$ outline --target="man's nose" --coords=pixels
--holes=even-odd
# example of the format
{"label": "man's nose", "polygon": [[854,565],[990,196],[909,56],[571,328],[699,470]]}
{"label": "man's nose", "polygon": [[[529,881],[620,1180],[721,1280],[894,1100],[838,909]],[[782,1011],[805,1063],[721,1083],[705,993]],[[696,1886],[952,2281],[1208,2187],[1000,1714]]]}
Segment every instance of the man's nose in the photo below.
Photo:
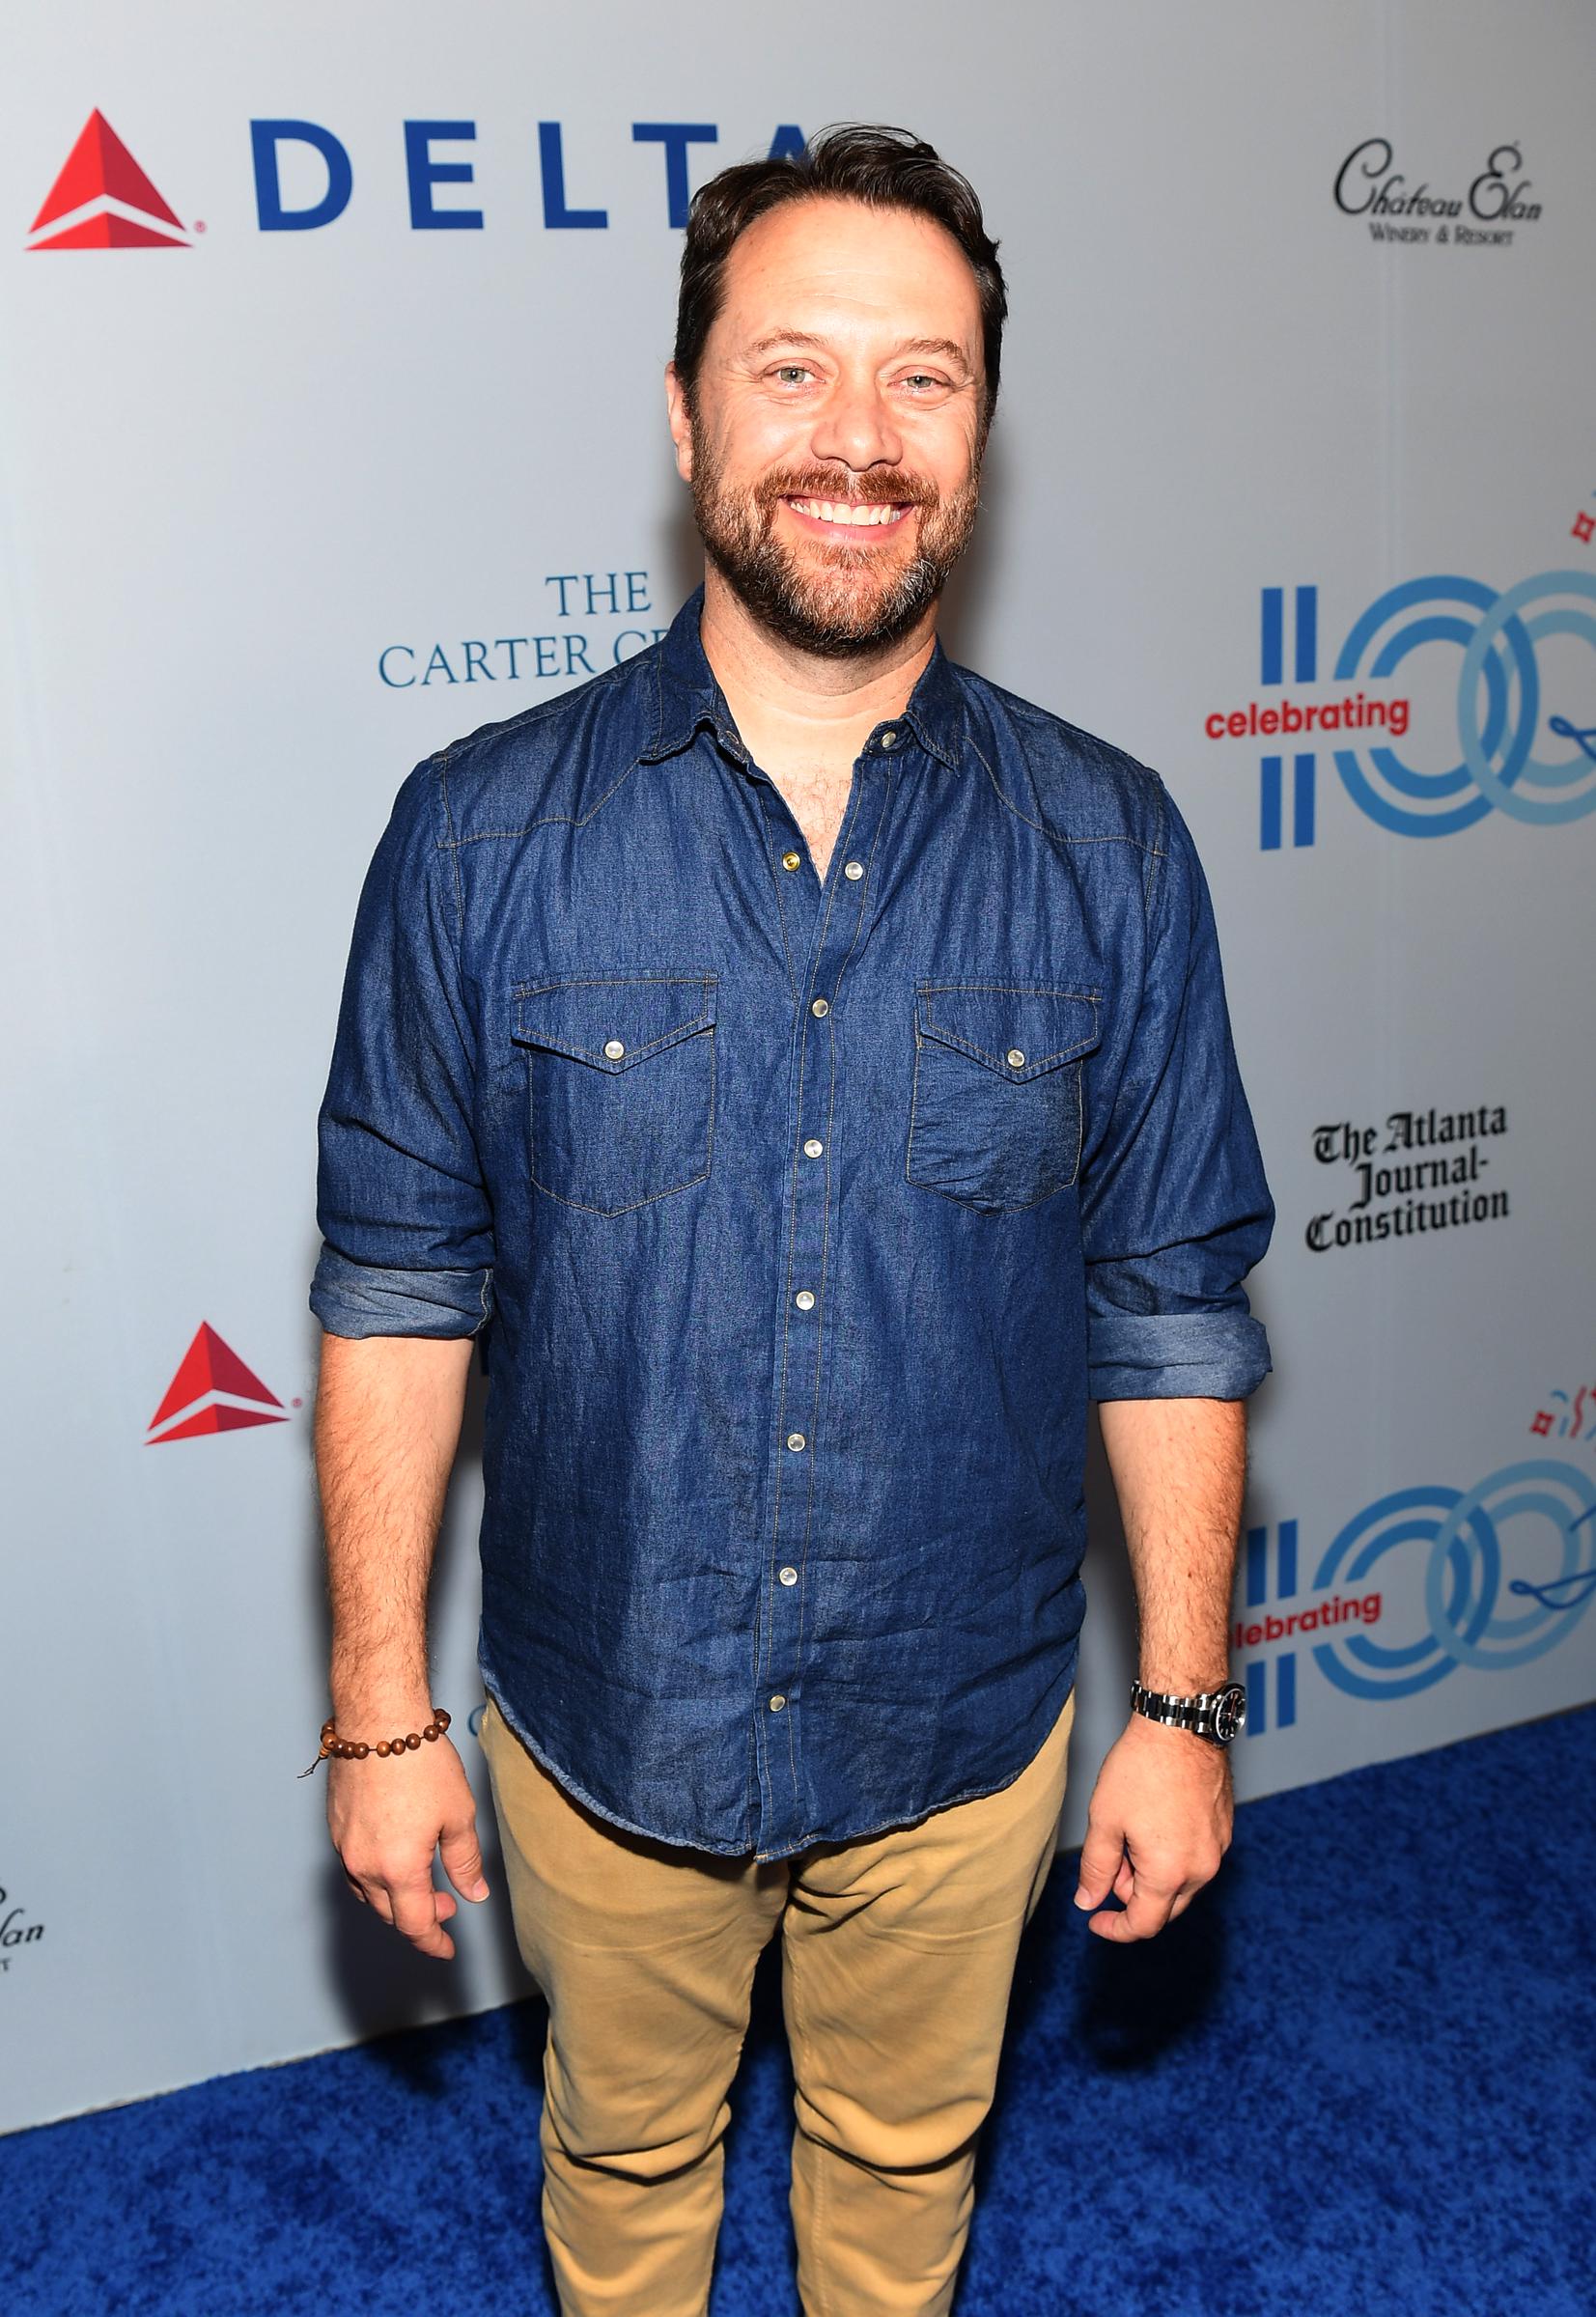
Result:
{"label": "man's nose", "polygon": [[838,461],[857,472],[879,464],[896,464],[902,458],[902,441],[891,413],[875,380],[839,379],[819,416],[810,443],[817,459]]}

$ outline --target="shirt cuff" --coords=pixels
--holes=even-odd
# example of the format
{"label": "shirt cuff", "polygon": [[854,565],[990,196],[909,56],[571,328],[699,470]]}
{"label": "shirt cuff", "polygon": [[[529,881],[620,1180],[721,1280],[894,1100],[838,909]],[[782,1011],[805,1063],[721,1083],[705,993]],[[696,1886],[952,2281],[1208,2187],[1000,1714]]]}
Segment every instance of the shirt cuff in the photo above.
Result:
{"label": "shirt cuff", "polygon": [[491,1270],[432,1270],[386,1269],[353,1262],[323,1242],[309,1295],[310,1307],[328,1333],[352,1338],[385,1335],[454,1337],[476,1334],[492,1313]]}
{"label": "shirt cuff", "polygon": [[1272,1369],[1267,1334],[1261,1323],[1245,1311],[1225,1310],[1181,1314],[1091,1314],[1088,1318],[1088,1396],[1093,1400],[1195,1397],[1232,1400],[1248,1397]]}

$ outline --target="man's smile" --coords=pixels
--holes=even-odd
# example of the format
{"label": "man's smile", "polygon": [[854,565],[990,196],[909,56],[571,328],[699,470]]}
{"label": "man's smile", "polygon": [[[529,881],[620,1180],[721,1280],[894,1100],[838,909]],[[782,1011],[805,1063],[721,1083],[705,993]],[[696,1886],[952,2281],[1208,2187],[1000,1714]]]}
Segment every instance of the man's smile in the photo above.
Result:
{"label": "man's smile", "polygon": [[833,536],[842,531],[854,536],[866,529],[884,532],[898,525],[910,510],[910,503],[831,501],[810,496],[786,496],[781,502],[798,519],[802,527],[813,536]]}

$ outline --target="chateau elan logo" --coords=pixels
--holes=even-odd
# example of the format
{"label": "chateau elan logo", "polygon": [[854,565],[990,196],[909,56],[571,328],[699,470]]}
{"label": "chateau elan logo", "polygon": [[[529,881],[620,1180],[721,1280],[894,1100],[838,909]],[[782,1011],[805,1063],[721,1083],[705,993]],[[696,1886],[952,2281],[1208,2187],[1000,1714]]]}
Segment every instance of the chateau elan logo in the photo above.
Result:
{"label": "chateau elan logo", "polygon": [[1541,202],[1530,199],[1531,181],[1523,174],[1523,152],[1516,142],[1502,142],[1489,153],[1484,166],[1462,194],[1433,194],[1427,180],[1410,187],[1406,175],[1394,168],[1395,150],[1387,138],[1371,136],[1353,149],[1336,173],[1332,189],[1336,208],[1347,215],[1365,218],[1371,237],[1377,241],[1462,246],[1509,246],[1519,227],[1536,222],[1542,214]]}

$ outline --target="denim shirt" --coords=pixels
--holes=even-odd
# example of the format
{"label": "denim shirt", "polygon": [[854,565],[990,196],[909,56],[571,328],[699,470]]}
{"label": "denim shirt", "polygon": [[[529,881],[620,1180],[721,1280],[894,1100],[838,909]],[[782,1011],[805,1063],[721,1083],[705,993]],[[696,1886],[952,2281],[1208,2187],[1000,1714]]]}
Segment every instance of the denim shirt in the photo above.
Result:
{"label": "denim shirt", "polygon": [[955,664],[938,645],[903,714],[875,728],[859,755],[825,879],[777,787],[749,758],[701,648],[697,592],[658,645],[574,690],[438,751],[405,779],[362,887],[321,1122],[315,1314],[337,1336],[487,1334],[480,1670],[509,1724],[564,1787],[605,1820],[680,1846],[767,1858],[880,1830],[1007,1785],[1034,1756],[1073,1687],[1082,1607],[1087,1399],[1246,1396],[1271,1366],[1241,1281],[1267,1247],[1274,1213],[1232,1048],[1211,903],[1190,835],[1160,777],[1114,748]]}

